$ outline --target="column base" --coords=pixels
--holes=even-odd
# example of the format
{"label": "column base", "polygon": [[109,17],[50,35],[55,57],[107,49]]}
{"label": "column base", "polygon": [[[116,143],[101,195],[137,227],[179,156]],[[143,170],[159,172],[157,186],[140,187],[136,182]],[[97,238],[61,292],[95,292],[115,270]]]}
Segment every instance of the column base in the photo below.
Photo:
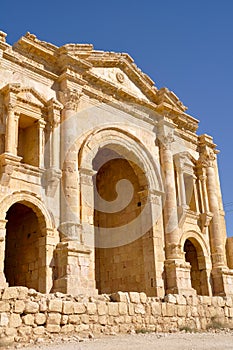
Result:
{"label": "column base", "polygon": [[213,295],[218,296],[233,296],[233,270],[226,267],[216,267],[218,268],[213,268],[211,273],[212,277],[213,285]]}
{"label": "column base", "polygon": [[71,241],[67,242],[62,242],[58,244],[56,248],[54,253],[55,259],[54,280],[52,292],[61,292],[65,294],[77,295],[82,294],[92,295],[96,295],[99,293],[95,287],[95,282],[93,274],[90,267],[90,256],[92,251],[88,248],[82,244],[76,241]]}
{"label": "column base", "polygon": [[191,268],[190,264],[182,260],[176,259],[173,260],[171,259],[165,261],[166,281],[166,294],[170,294],[191,295],[197,295],[196,290],[192,288],[191,284],[190,271]]}

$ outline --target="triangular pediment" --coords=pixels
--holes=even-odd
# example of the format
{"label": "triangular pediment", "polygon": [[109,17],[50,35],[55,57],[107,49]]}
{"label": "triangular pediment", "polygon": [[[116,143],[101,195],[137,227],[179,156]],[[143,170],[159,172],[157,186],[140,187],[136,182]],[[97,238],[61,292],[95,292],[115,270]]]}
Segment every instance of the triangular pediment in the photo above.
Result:
{"label": "triangular pediment", "polygon": [[47,102],[45,98],[35,90],[32,88],[22,88],[17,95],[18,100],[22,100],[27,103],[36,105],[41,108],[45,106]]}
{"label": "triangular pediment", "polygon": [[112,84],[116,85],[119,89],[123,89],[132,94],[136,96],[135,97],[149,101],[148,97],[146,95],[143,91],[141,87],[137,86],[123,70],[117,67],[92,67],[91,72],[102,79],[107,81]]}

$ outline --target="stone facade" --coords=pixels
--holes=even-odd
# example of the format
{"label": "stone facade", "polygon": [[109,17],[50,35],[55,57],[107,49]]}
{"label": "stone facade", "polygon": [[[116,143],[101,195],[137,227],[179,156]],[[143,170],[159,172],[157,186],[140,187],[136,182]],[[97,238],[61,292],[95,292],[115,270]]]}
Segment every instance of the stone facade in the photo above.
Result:
{"label": "stone facade", "polygon": [[[0,31],[0,265],[0,288],[22,286],[34,289],[42,293],[60,292],[75,295],[85,294],[91,296],[104,293],[129,292],[145,293],[151,297],[163,297],[167,294],[213,296],[233,296],[233,242],[231,238],[227,239],[216,156],[218,152],[211,136],[197,134],[198,120],[187,114],[186,108],[174,93],[165,88],[157,89],[151,79],[138,68],[128,54],[98,51],[88,44],[69,44],[59,47],[39,40],[29,32],[11,47],[6,41],[6,34]],[[48,323],[51,329],[67,323],[58,322],[53,312],[63,316],[58,302],[52,308]],[[40,326],[44,316],[37,309],[35,318],[29,311],[24,317]],[[124,317],[125,306],[119,304],[116,317]],[[143,303],[131,317],[142,317]],[[96,303],[89,307],[96,310]],[[70,322],[70,329],[77,322]]]}

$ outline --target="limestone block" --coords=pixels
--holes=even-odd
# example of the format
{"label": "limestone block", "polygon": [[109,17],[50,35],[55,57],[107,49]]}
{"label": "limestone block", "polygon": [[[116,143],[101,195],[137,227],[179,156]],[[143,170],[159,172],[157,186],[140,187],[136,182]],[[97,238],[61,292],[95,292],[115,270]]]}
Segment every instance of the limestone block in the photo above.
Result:
{"label": "limestone block", "polygon": [[7,326],[9,322],[9,319],[6,313],[0,313],[0,326]]}
{"label": "limestone block", "polygon": [[202,296],[202,303],[207,305],[211,305],[212,303],[212,298],[209,296]]}
{"label": "limestone block", "polygon": [[96,304],[91,302],[90,302],[88,303],[87,304],[87,312],[89,315],[93,315],[96,314],[97,308]]}
{"label": "limestone block", "polygon": [[39,310],[39,304],[37,302],[29,301],[25,303],[25,308],[24,312],[29,314],[30,313],[37,313]]}
{"label": "limestone block", "polygon": [[176,295],[170,294],[169,294],[165,296],[164,299],[165,302],[170,303],[176,304],[177,302],[177,300]]}
{"label": "limestone block", "polygon": [[74,313],[74,302],[70,301],[63,301],[63,306],[62,310],[63,314],[70,314]]}
{"label": "limestone block", "polygon": [[33,334],[38,335],[43,335],[45,332],[45,327],[44,326],[40,326],[33,329]]}
{"label": "limestone block", "polygon": [[232,305],[232,298],[230,297],[225,297],[225,300],[226,306],[231,307],[232,307],[233,303]]}
{"label": "limestone block", "polygon": [[19,286],[21,287],[17,287],[18,293],[18,299],[21,300],[25,300],[27,298],[28,294],[28,289],[27,287]]}
{"label": "limestone block", "polygon": [[199,316],[197,307],[192,307],[191,310],[191,315],[194,317],[198,317]]}
{"label": "limestone block", "polygon": [[62,315],[61,320],[61,325],[64,325],[68,323],[69,316],[67,315]]}
{"label": "limestone block", "polygon": [[108,319],[106,315],[102,315],[100,316],[99,317],[99,321],[100,325],[104,325],[102,326],[107,325],[108,321]]}
{"label": "limestone block", "polygon": [[143,314],[144,316],[145,312],[145,309],[143,305],[142,304],[138,304],[136,305],[135,306],[135,314]]}
{"label": "limestone block", "polygon": [[147,301],[147,295],[143,292],[139,293],[140,295],[140,299],[141,303],[146,303]]}
{"label": "limestone block", "polygon": [[167,316],[169,317],[176,316],[177,312],[177,310],[176,305],[167,303],[163,303],[162,306],[162,316]]}
{"label": "limestone block", "polygon": [[186,313],[187,309],[185,305],[178,305],[177,310],[177,315],[180,317],[186,317]]}
{"label": "limestone block", "polygon": [[58,325],[52,324],[47,324],[46,329],[48,332],[53,333],[59,333],[61,329],[62,328]]}
{"label": "limestone block", "polygon": [[47,325],[60,325],[61,321],[61,314],[57,313],[49,313],[47,317]]}
{"label": "limestone block", "polygon": [[14,312],[16,313],[20,313],[20,314],[24,312],[25,308],[25,304],[23,300],[16,300],[14,306]]}
{"label": "limestone block", "polygon": [[126,315],[128,312],[128,308],[127,303],[123,302],[119,302],[119,314],[122,315]]}
{"label": "limestone block", "polygon": [[229,308],[228,313],[229,313],[229,317],[233,317],[233,308]]}
{"label": "limestone block", "polygon": [[107,314],[108,308],[106,303],[104,302],[99,302],[97,305],[97,311],[99,316],[101,316]]}
{"label": "limestone block", "polygon": [[35,315],[35,323],[38,325],[42,325],[46,323],[46,318],[45,314],[41,313],[39,313]]}
{"label": "limestone block", "polygon": [[89,324],[89,315],[83,314],[81,316],[81,322],[85,324]]}
{"label": "limestone block", "polygon": [[134,314],[134,304],[130,303],[128,304],[129,314],[131,316],[135,315]]}
{"label": "limestone block", "polygon": [[[27,326],[22,325],[18,330],[19,335],[23,336],[28,335],[32,334],[31,333],[32,328],[30,326],[26,325]],[[27,314],[25,317],[28,316]]]}
{"label": "limestone block", "polygon": [[100,316],[96,315],[90,315],[89,318],[89,323],[93,323],[91,324],[96,323],[98,322],[98,317]]}
{"label": "limestone block", "polygon": [[17,334],[17,330],[18,329],[14,328],[7,327],[5,331],[5,334],[8,336],[16,336]]}
{"label": "limestone block", "polygon": [[5,301],[0,301],[0,312],[5,312],[10,311],[10,306],[9,302]]}
{"label": "limestone block", "polygon": [[79,333],[79,332],[88,331],[89,329],[89,324],[82,324],[75,326],[75,331]]}
{"label": "limestone block", "polygon": [[82,314],[86,312],[86,306],[82,303],[77,302],[75,303],[74,304],[74,313],[77,314]]}
{"label": "limestone block", "polygon": [[110,316],[118,316],[119,314],[119,307],[118,303],[111,303],[111,301],[108,305],[108,312]]}
{"label": "limestone block", "polygon": [[62,300],[56,299],[52,299],[54,300],[50,300],[48,306],[48,311],[51,312],[60,312],[61,314],[62,310]]}
{"label": "limestone block", "polygon": [[64,334],[69,333],[74,331],[74,326],[71,324],[67,324],[69,325],[65,325],[61,327],[61,333],[66,333]]}
{"label": "limestone block", "polygon": [[6,288],[3,292],[2,296],[2,300],[15,299],[17,299],[19,295],[18,291],[18,287],[10,287]]}
{"label": "limestone block", "polygon": [[40,312],[44,312],[47,311],[47,303],[45,299],[42,299],[38,302],[39,306],[39,310]]}
{"label": "limestone block", "polygon": [[131,302],[134,303],[140,303],[140,294],[136,292],[129,292],[129,297]]}
{"label": "limestone block", "polygon": [[120,291],[115,293],[114,293],[110,295],[110,299],[113,301],[118,302],[127,302],[127,293],[125,293]]}
{"label": "limestone block", "polygon": [[68,323],[75,324],[80,324],[80,316],[76,314],[74,315],[69,315],[68,318]]}
{"label": "limestone block", "polygon": [[19,327],[22,323],[22,321],[20,316],[21,315],[17,314],[14,313],[10,315],[9,320],[9,327],[15,328]]}
{"label": "limestone block", "polygon": [[161,304],[157,302],[152,302],[151,305],[151,312],[153,316],[161,316]]}
{"label": "limestone block", "polygon": [[34,325],[34,315],[30,314],[26,314],[28,315],[23,316],[23,318],[22,318],[25,325],[30,326]]}
{"label": "limestone block", "polygon": [[177,303],[179,305],[186,305],[187,303],[186,298],[182,295],[176,295]]}

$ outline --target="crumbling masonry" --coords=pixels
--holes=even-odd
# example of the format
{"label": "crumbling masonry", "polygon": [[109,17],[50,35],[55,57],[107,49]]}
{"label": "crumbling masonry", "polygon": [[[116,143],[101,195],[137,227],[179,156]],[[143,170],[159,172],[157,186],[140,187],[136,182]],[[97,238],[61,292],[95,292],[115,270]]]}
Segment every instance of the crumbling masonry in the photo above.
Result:
{"label": "crumbling masonry", "polygon": [[232,238],[227,238],[216,156],[218,152],[211,136],[205,135],[197,136],[198,120],[186,113],[186,108],[174,93],[165,88],[157,89],[152,80],[138,68],[128,54],[98,51],[94,50],[92,45],[70,44],[59,47],[39,40],[29,32],[11,47],[6,41],[6,34],[0,31],[0,289],[10,286],[22,286],[34,289],[42,293],[58,292],[91,295],[119,292],[143,292],[152,297],[170,294],[212,296],[233,296],[233,255]]}

